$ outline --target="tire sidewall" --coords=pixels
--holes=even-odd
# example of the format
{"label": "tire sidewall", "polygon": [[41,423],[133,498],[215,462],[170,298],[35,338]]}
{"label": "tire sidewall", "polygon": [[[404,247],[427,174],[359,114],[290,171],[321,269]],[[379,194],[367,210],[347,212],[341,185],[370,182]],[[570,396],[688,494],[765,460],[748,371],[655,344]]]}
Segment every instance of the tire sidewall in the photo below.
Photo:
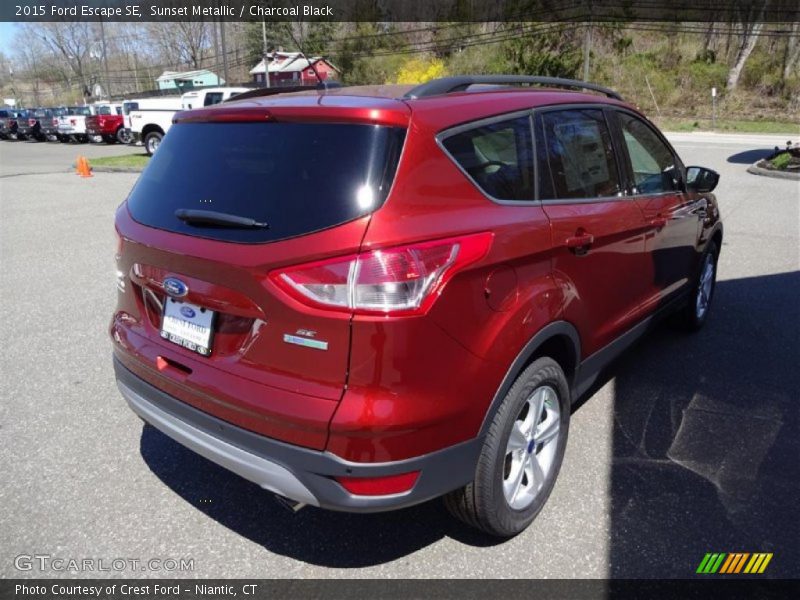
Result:
{"label": "tire sidewall", "polygon": [[[560,366],[552,359],[544,358],[535,361],[521,374],[509,392],[500,408],[490,429],[496,429],[498,444],[492,449],[491,468],[477,475],[484,498],[492,507],[488,512],[491,529],[502,535],[510,536],[518,534],[532,522],[544,506],[553,488],[562,464],[567,442],[570,417],[570,398],[569,387]],[[508,440],[513,426],[524,402],[528,399],[535,389],[546,384],[556,391],[560,406],[560,424],[559,437],[553,464],[544,485],[530,506],[524,509],[518,510],[509,506],[503,491],[502,477]]]}

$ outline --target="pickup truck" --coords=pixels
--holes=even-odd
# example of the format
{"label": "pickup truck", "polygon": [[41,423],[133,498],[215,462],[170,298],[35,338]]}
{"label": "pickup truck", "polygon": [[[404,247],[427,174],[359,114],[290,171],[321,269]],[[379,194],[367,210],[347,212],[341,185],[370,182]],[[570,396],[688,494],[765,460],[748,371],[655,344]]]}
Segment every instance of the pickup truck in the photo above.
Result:
{"label": "pickup truck", "polygon": [[58,130],[58,118],[67,114],[67,107],[59,107],[50,109],[51,114],[48,118],[40,119],[40,126],[43,136],[49,141],[60,141]]}
{"label": "pickup truck", "polygon": [[130,129],[131,135],[131,143],[136,144],[142,142],[148,155],[152,155],[156,150],[164,136],[171,126],[174,114],[181,109],[181,98],[177,96],[130,100],[123,103],[123,111],[126,123]]}
{"label": "pickup truck", "polygon": [[152,155],[156,150],[172,124],[172,119],[176,112],[221,103],[241,93],[249,91],[249,88],[237,87],[223,87],[188,91],[180,97],[165,97],[125,101],[122,112],[126,112],[126,121],[131,130],[132,143],[142,142],[148,155]]}
{"label": "pickup truck", "polygon": [[96,114],[86,117],[85,121],[87,134],[91,142],[104,142],[111,144],[118,142],[126,145],[130,140],[128,131],[124,125],[124,118],[121,104],[113,104],[111,105],[102,105],[96,107]]}
{"label": "pickup truck", "polygon": [[26,139],[40,141],[45,141],[47,138],[42,128],[42,123],[51,122],[53,115],[53,108],[37,108],[29,111],[27,119],[22,119],[18,120],[17,138],[21,140]]}
{"label": "pickup truck", "polygon": [[20,114],[24,112],[16,109],[2,109],[0,112],[0,139],[16,139],[16,133],[18,125],[17,120]]}
{"label": "pickup truck", "polygon": [[92,115],[92,109],[88,106],[72,106],[67,108],[65,115],[58,117],[58,139],[63,142],[73,141],[80,142],[85,142],[89,140],[86,131],[85,117]]}

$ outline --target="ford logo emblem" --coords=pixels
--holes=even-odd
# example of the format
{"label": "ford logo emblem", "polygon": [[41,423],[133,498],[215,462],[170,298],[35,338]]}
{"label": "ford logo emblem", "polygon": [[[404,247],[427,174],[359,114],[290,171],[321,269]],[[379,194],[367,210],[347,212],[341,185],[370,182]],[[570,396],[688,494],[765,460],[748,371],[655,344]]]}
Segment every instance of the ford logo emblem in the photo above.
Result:
{"label": "ford logo emblem", "polygon": [[194,317],[196,315],[195,311],[191,308],[187,306],[183,306],[180,310],[181,314],[185,317],[190,319]]}
{"label": "ford logo emblem", "polygon": [[173,297],[182,297],[187,295],[188,291],[188,287],[180,279],[169,277],[163,280],[163,290],[169,295]]}

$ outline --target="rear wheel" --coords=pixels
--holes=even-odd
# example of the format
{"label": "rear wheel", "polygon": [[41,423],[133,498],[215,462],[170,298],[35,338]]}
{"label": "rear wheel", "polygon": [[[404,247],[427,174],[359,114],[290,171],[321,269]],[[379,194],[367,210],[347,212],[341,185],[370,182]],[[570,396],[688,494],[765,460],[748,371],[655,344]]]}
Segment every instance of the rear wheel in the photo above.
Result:
{"label": "rear wheel", "polygon": [[129,144],[131,140],[130,132],[131,131],[123,127],[119,127],[116,132],[116,137],[117,141],[121,144]]}
{"label": "rear wheel", "polygon": [[144,140],[144,144],[147,154],[152,156],[155,153],[163,138],[163,134],[159,132],[150,132],[145,136]]}
{"label": "rear wheel", "polygon": [[470,525],[495,536],[508,537],[518,534],[530,524],[542,509],[552,490],[562,462],[566,445],[570,414],[569,387],[562,369],[553,359],[539,358],[520,374],[495,415],[486,437],[477,466],[474,482],[445,496],[445,505],[453,515]]}

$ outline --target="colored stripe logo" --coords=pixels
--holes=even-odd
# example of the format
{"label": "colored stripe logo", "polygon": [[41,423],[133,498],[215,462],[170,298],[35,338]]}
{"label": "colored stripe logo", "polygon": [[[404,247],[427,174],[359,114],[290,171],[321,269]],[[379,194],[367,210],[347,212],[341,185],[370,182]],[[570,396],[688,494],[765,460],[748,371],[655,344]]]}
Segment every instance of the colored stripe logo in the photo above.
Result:
{"label": "colored stripe logo", "polygon": [[762,574],[766,569],[773,556],[773,553],[706,553],[703,559],[697,568],[696,574]]}

